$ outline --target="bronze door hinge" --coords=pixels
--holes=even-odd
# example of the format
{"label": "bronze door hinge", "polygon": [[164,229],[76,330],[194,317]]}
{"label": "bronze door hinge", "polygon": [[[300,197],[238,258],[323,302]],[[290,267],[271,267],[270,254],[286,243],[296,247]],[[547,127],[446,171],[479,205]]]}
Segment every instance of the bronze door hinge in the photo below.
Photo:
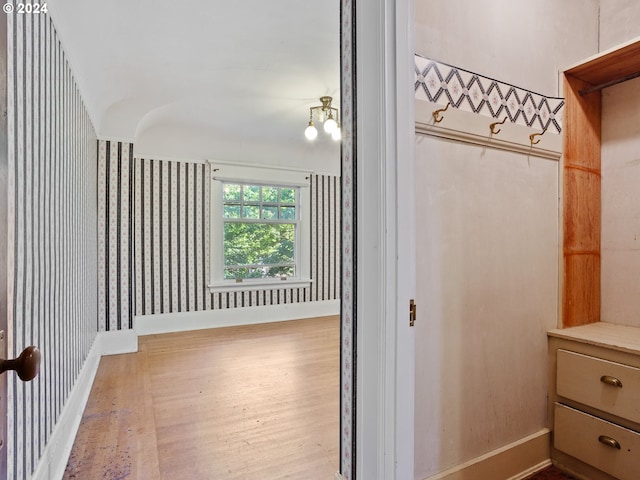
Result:
{"label": "bronze door hinge", "polygon": [[414,299],[410,299],[409,311],[410,327],[414,327],[414,326],[416,319],[416,310],[417,308]]}

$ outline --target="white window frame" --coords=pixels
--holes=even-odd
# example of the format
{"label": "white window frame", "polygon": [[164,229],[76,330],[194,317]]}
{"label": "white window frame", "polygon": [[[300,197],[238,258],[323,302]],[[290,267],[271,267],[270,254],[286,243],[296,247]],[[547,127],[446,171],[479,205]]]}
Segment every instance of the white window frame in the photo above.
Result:
{"label": "white window frame", "polygon": [[[213,293],[240,290],[244,291],[253,290],[306,287],[311,284],[310,273],[310,217],[309,172],[272,167],[264,167],[226,164],[218,162],[209,162],[211,175],[210,187],[210,267],[209,290]],[[283,278],[268,278],[244,279],[240,282],[224,278],[224,259],[223,254],[224,232],[223,205],[223,186],[225,182],[293,187],[298,187],[298,229],[296,233],[295,257],[296,261],[296,276]]]}

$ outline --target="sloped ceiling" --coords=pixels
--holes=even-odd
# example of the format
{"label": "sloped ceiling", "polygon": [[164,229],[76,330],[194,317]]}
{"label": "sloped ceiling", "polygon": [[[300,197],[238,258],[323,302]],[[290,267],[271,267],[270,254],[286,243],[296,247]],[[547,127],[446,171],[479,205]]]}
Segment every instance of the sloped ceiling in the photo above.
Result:
{"label": "sloped ceiling", "polygon": [[324,172],[338,171],[340,145],[321,134],[313,144],[305,140],[303,132],[308,121],[309,107],[318,104],[320,95],[334,96],[334,106],[339,106],[339,1],[261,0],[230,1],[110,0],[51,0],[49,9],[100,138],[133,141],[136,155],[171,158],[202,159],[293,166]]}

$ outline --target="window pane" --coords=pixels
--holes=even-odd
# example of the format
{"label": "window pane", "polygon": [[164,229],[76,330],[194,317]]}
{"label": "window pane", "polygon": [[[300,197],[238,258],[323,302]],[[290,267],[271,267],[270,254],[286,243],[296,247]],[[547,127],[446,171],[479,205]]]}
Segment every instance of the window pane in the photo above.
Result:
{"label": "window pane", "polygon": [[240,205],[224,205],[224,217],[227,218],[240,218]]}
{"label": "window pane", "polygon": [[[226,222],[224,226],[224,254],[225,278],[251,278],[274,277],[283,275],[290,276],[295,276],[294,262],[295,226],[291,224],[274,224]],[[241,267],[232,270],[228,267]]]}
{"label": "window pane", "polygon": [[271,277],[280,277],[284,276],[287,277],[291,277],[295,275],[295,270],[294,266],[273,266],[268,268],[268,272],[266,276]]}
{"label": "window pane", "polygon": [[259,219],[260,211],[260,207],[256,205],[245,205],[243,208],[243,218],[252,219]]}
{"label": "window pane", "polygon": [[225,183],[223,186],[223,197],[224,201],[240,201],[240,196],[241,186],[237,184],[229,184]]}
{"label": "window pane", "polygon": [[263,207],[262,210],[262,218],[265,219],[277,219],[278,212],[278,208],[276,207]]}
{"label": "window pane", "polygon": [[295,256],[295,234],[298,220],[297,215],[299,192],[297,187],[282,187],[274,185],[261,185],[238,183],[223,183],[223,213],[224,229],[223,252],[224,256],[223,275],[225,279],[236,279],[294,277],[298,274]]}
{"label": "window pane", "polygon": [[295,202],[295,189],[293,188],[281,188],[280,191],[280,197],[281,203],[289,203],[294,204]]}
{"label": "window pane", "polygon": [[263,202],[272,203],[277,203],[278,201],[278,188],[276,187],[262,187],[262,200]]}
{"label": "window pane", "polygon": [[260,186],[254,185],[243,185],[243,194],[244,198],[243,198],[245,202],[260,202]]}
{"label": "window pane", "polygon": [[296,216],[295,207],[281,207],[280,210],[280,218],[286,220],[295,220]]}
{"label": "window pane", "polygon": [[235,267],[237,268],[225,268],[224,273],[224,278],[227,279],[245,278],[249,278],[249,269],[245,267],[239,267],[241,268]]}

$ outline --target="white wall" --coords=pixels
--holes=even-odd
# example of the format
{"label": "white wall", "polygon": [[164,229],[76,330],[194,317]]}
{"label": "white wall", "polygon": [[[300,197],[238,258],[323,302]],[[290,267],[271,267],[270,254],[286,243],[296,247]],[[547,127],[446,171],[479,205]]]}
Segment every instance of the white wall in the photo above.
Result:
{"label": "white wall", "polygon": [[[640,326],[638,314],[640,307],[640,286],[636,280],[640,271],[640,198],[638,186],[640,179],[640,90],[640,78],[603,90],[602,131],[602,173],[601,302],[601,319],[609,322]],[[601,3],[600,22],[600,50],[605,50],[640,36],[640,3],[635,0],[608,0]]]}
{"label": "white wall", "polygon": [[602,221],[601,248],[601,320],[640,327],[640,283],[638,279],[640,275],[640,78],[603,90],[602,133]]}
{"label": "white wall", "polygon": [[546,417],[546,331],[556,326],[557,290],[557,162],[418,135],[416,143],[416,176],[421,186],[417,189],[417,300],[426,321],[416,327],[416,449],[416,478],[423,478],[489,452],[544,428]]}
{"label": "white wall", "polygon": [[[640,78],[602,90],[602,225],[601,248],[601,319],[609,322],[640,326],[640,284],[637,279],[640,271],[640,184]],[[600,25],[601,51],[640,36],[640,3],[635,0],[608,0],[602,3]]]}
{"label": "white wall", "polygon": [[[293,138],[285,140],[267,141],[263,139],[249,139],[236,133],[218,132],[198,126],[173,125],[167,123],[149,128],[140,133],[135,140],[135,156],[139,158],[160,158],[176,160],[188,159],[198,161],[210,160],[243,164],[254,164],[297,169],[304,168],[319,174],[340,175],[340,144],[330,138],[325,134],[321,135],[313,142],[306,141],[302,143]],[[299,131],[292,132],[291,137],[302,135],[306,122]]]}
{"label": "white wall", "polygon": [[548,96],[558,95],[557,71],[597,52],[598,0],[494,0],[488,1],[466,0],[416,0],[416,53]]}
{"label": "white wall", "polygon": [[[417,241],[419,256],[416,300],[425,312],[425,320],[416,326],[416,366],[415,479],[422,479],[476,458],[545,428],[547,384],[546,331],[556,326],[558,298],[558,162],[418,136],[416,140]],[[518,2],[499,0],[493,2],[416,0],[416,53],[548,96],[558,95],[558,70],[598,52],[598,2],[587,0]]]}
{"label": "white wall", "polygon": [[602,0],[600,8],[600,51],[606,50],[640,35],[640,3],[636,0]]}

